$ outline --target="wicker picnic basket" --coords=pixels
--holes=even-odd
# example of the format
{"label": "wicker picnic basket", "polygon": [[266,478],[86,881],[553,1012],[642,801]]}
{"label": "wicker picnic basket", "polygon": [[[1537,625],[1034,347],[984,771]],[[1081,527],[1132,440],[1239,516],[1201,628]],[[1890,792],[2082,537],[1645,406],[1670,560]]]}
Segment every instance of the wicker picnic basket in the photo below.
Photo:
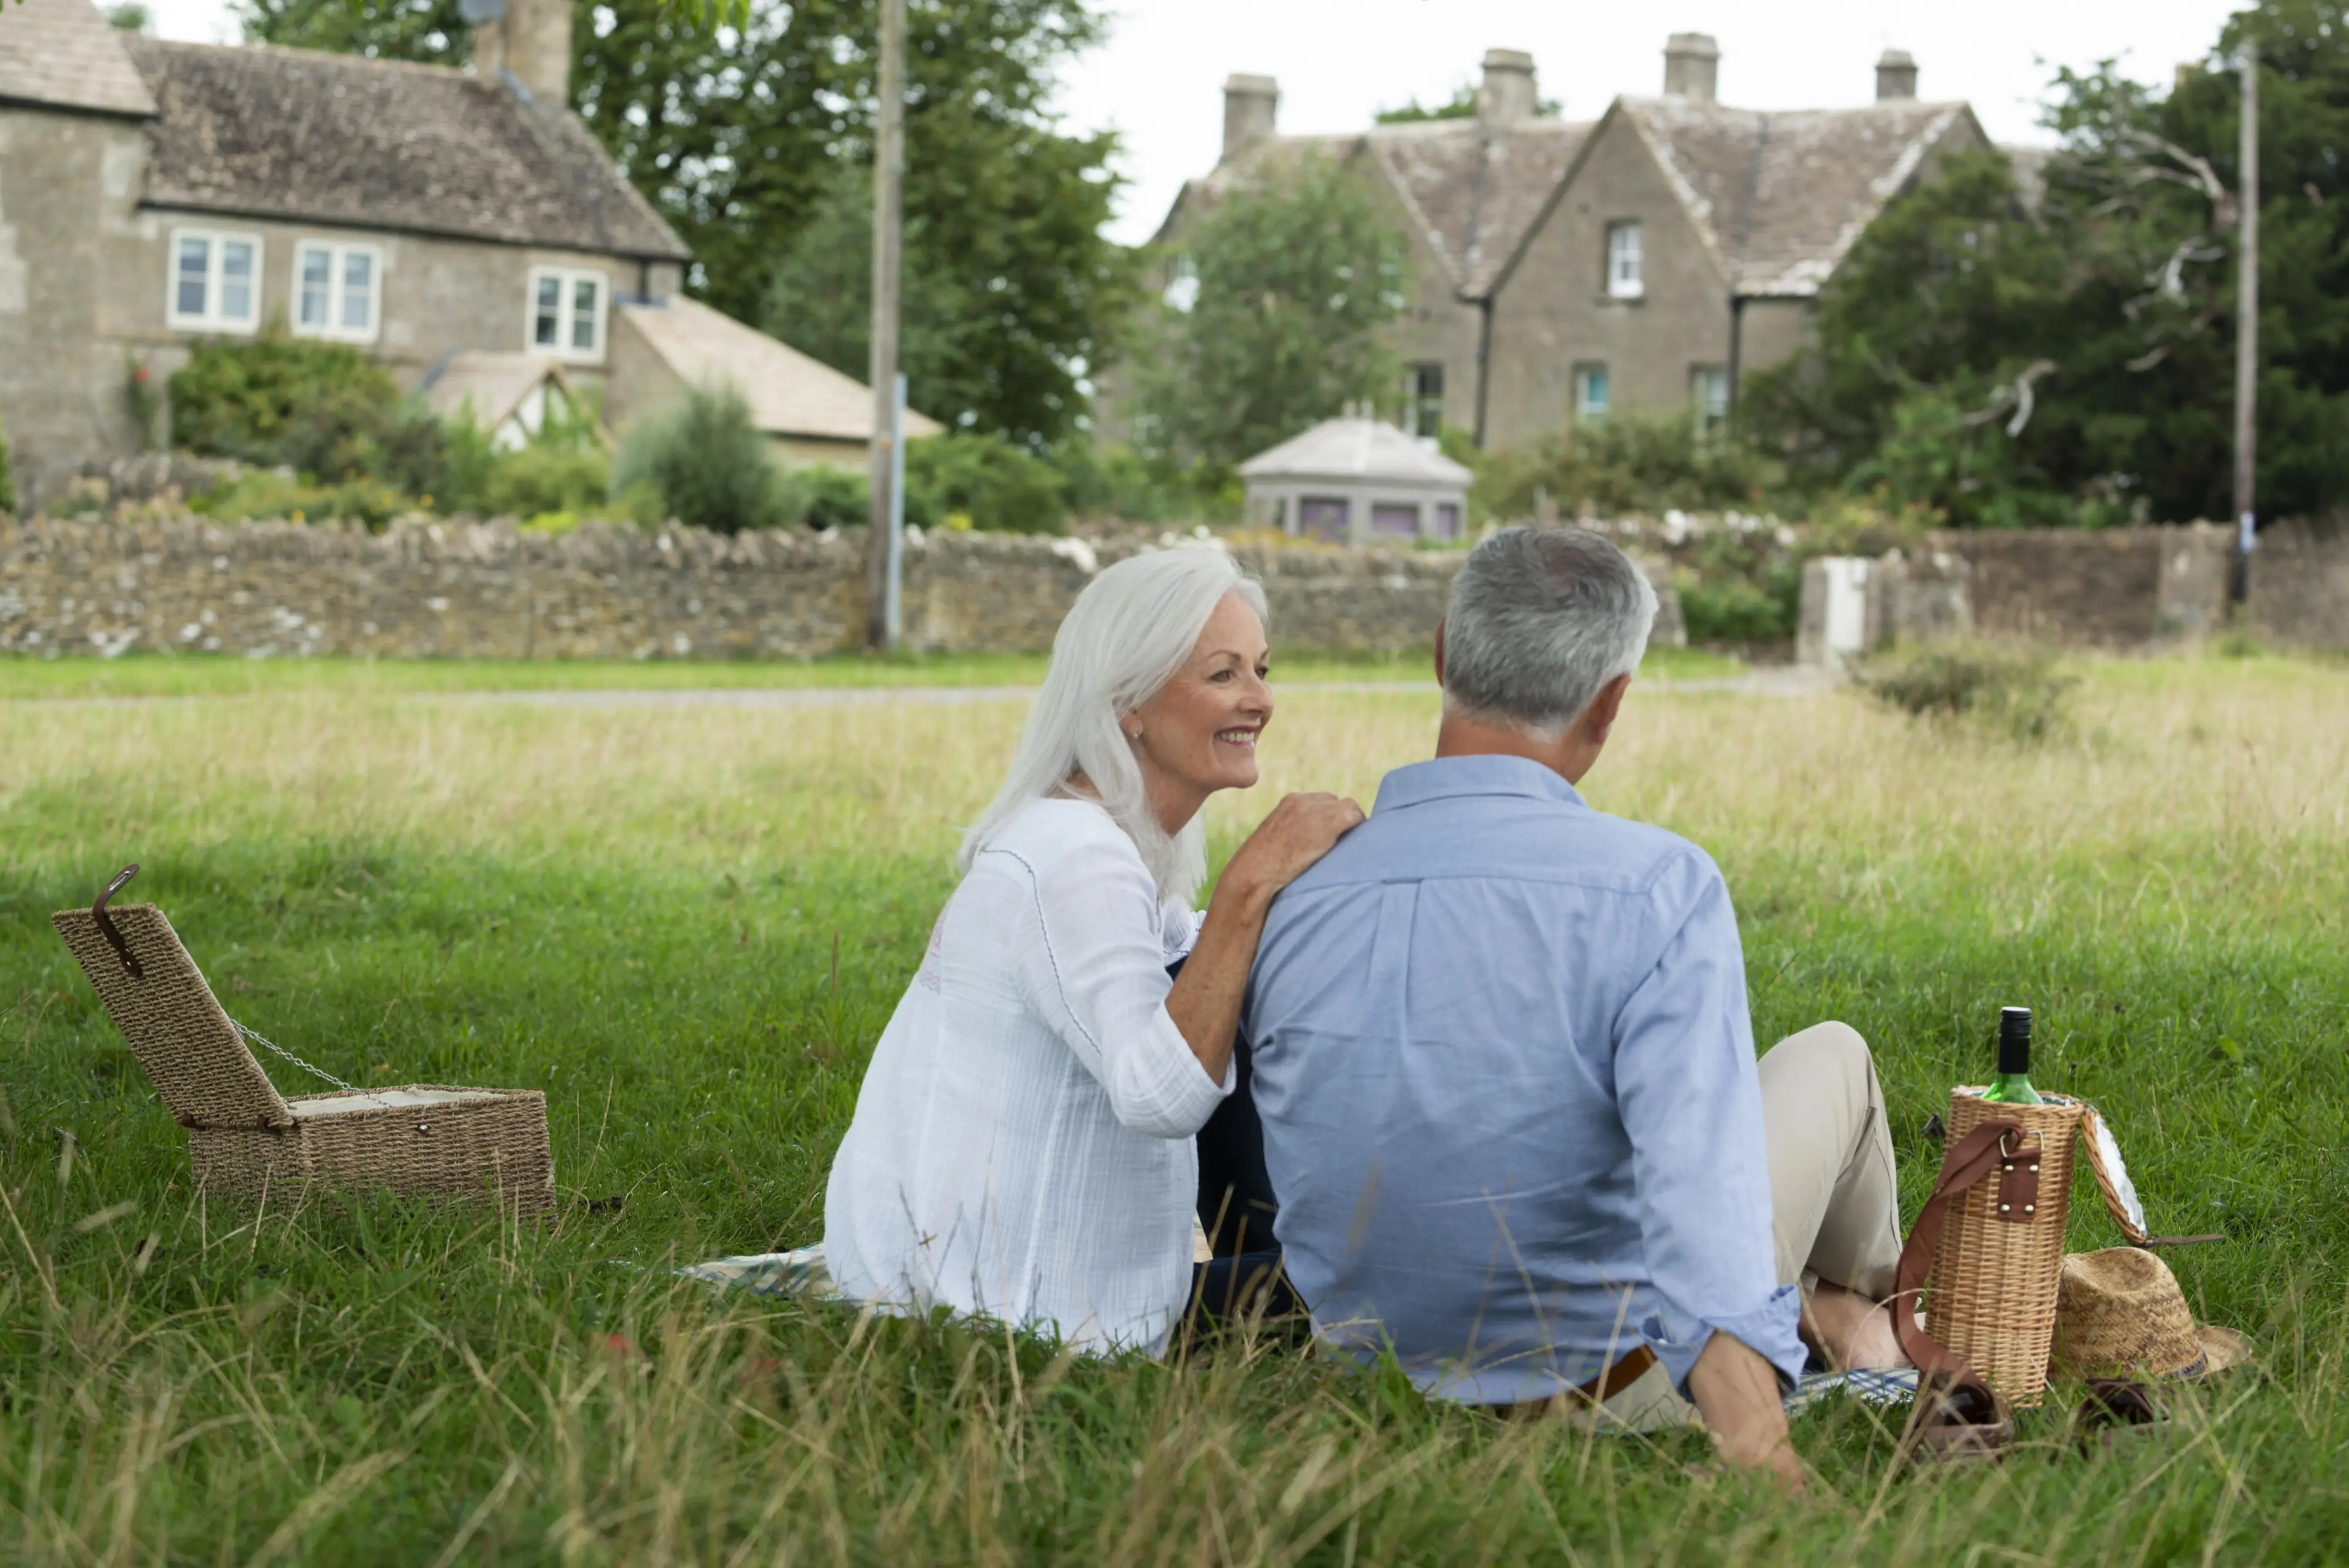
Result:
{"label": "wicker picnic basket", "polygon": [[1987,1103],[1978,1086],[1954,1089],[1947,1121],[1947,1143],[1953,1149],[1978,1127],[1994,1120],[2019,1129],[2001,1137],[1997,1170],[1954,1196],[1942,1228],[1925,1295],[1928,1334],[1969,1363],[2011,1405],[2036,1405],[2046,1385],[2075,1151],[2084,1108],[2082,1102],[2051,1096],[2041,1106]]}
{"label": "wicker picnic basket", "polygon": [[176,1120],[188,1129],[192,1167],[199,1188],[244,1203],[297,1198],[306,1191],[387,1189],[399,1197],[492,1201],[514,1219],[551,1216],[555,1203],[544,1096],[539,1092],[420,1085],[369,1090],[344,1085],[335,1092],[282,1098],[245,1044],[253,1035],[227,1015],[163,914],[151,904],[107,909],[107,901],[138,869],[133,865],[88,908],[57,912],[51,919]]}

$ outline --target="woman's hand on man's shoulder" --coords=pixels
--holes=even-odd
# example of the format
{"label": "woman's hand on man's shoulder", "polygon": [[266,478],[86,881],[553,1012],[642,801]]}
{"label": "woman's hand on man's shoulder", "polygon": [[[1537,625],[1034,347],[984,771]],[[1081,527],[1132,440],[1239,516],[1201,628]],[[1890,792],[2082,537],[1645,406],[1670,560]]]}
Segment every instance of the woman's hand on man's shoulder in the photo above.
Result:
{"label": "woman's hand on man's shoulder", "polygon": [[1284,796],[1233,857],[1217,885],[1268,900],[1322,857],[1345,833],[1362,823],[1365,815],[1355,800],[1326,793],[1300,792]]}

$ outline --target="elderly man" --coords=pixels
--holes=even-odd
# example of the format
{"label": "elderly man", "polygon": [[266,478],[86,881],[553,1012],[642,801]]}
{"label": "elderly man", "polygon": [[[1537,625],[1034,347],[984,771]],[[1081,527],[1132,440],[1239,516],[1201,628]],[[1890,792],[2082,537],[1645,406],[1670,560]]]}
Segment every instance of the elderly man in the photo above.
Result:
{"label": "elderly man", "polygon": [[1593,811],[1576,791],[1615,727],[1657,607],[1653,588],[1612,544],[1580,530],[1512,528],[1480,544],[1458,575],[1435,653],[1444,707],[1434,758],[1387,774],[1373,815],[1275,901],[1251,981],[1244,1033],[1253,1044],[1253,1093],[1288,1274],[1327,1342],[1367,1356],[1387,1348],[1429,1396],[1523,1412],[1562,1408],[1651,1426],[1696,1407],[1728,1458],[1800,1485],[1779,1397],[1814,1347],[1837,1366],[1905,1366],[1886,1307],[1899,1252],[1893,1158],[1871,1058],[1857,1033],[1836,1023],[1803,1031],[1755,1063],[1737,926],[1722,875],[1703,850],[1669,832]]}

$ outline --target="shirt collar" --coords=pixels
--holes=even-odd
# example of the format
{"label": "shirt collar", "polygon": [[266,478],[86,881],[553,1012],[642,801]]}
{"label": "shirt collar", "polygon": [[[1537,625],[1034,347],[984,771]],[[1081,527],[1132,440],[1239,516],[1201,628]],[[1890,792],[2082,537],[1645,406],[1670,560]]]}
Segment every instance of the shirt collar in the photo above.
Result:
{"label": "shirt collar", "polygon": [[1520,796],[1580,805],[1585,804],[1574,785],[1548,767],[1526,758],[1498,754],[1468,754],[1436,759],[1399,767],[1383,777],[1374,806],[1379,813],[1441,799],[1485,795]]}

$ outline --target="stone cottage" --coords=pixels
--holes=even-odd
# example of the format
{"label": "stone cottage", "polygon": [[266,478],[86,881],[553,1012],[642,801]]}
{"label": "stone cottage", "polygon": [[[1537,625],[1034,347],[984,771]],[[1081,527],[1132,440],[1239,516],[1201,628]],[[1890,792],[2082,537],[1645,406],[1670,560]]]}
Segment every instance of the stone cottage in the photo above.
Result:
{"label": "stone cottage", "polygon": [[1267,77],[1234,75],[1225,87],[1222,156],[1216,170],[1183,187],[1156,237],[1177,245],[1186,224],[1227,192],[1312,154],[1354,170],[1408,239],[1418,291],[1394,336],[1408,373],[1398,398],[1406,429],[1431,437],[1442,423],[1470,429],[1485,448],[1513,446],[1619,409],[1686,410],[1708,424],[1728,418],[1742,377],[1795,353],[1810,328],[1819,289],[1886,204],[1953,152],[1991,145],[1966,103],[1920,101],[1916,63],[1891,50],[1878,64],[1873,102],[1845,109],[1759,112],[1717,102],[1720,49],[1706,35],[1678,34],[1667,42],[1662,95],[1617,98],[1595,120],[1542,115],[1532,57],[1499,48],[1485,54],[1475,118],[1385,125],[1342,135],[1284,136],[1277,131],[1278,83]]}
{"label": "stone cottage", "polygon": [[[562,366],[565,385],[636,406],[677,381],[667,357],[637,344],[635,323],[678,302],[688,249],[622,174],[567,105],[571,18],[569,0],[513,0],[477,31],[475,71],[284,48],[172,43],[111,28],[88,0],[25,0],[0,7],[0,417],[23,484],[36,499],[91,460],[123,455],[145,445],[141,400],[159,392],[199,340],[251,337],[266,327],[364,347],[414,389],[468,355],[522,356]],[[861,460],[871,415],[850,427],[834,416],[819,431],[771,430],[787,446],[804,433],[828,451]],[[837,375],[764,337],[776,363]],[[627,387],[630,363],[661,367],[660,387]]]}

